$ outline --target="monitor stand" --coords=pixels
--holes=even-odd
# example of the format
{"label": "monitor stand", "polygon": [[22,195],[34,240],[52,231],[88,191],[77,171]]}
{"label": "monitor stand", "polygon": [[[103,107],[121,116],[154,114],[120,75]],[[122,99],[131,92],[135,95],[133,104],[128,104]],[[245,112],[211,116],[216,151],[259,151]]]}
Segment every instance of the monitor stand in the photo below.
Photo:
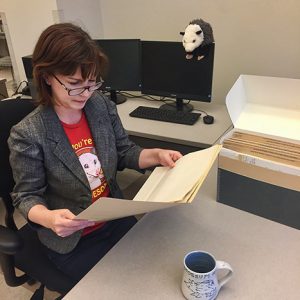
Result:
{"label": "monitor stand", "polygon": [[176,98],[176,102],[168,104],[167,103],[162,105],[159,107],[160,109],[171,110],[181,111],[185,112],[189,112],[193,110],[193,106],[191,104],[183,103],[183,99],[181,98]]}
{"label": "monitor stand", "polygon": [[114,102],[114,103],[118,105],[119,104],[123,103],[128,99],[125,96],[117,93],[116,90],[110,90],[110,94],[109,96],[110,100]]}

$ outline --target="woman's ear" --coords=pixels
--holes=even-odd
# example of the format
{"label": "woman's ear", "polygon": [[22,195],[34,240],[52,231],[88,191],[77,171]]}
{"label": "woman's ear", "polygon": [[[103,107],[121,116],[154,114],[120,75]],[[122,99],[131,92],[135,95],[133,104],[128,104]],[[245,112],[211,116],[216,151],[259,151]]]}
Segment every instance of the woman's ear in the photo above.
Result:
{"label": "woman's ear", "polygon": [[43,75],[43,77],[47,85],[51,86],[51,83],[49,79],[49,75],[48,74],[44,74],[46,75]]}

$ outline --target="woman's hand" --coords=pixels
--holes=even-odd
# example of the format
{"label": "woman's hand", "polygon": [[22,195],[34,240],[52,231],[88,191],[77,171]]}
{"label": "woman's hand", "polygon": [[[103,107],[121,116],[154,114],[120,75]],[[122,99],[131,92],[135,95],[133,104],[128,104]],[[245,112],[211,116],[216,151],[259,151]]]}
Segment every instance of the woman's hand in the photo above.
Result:
{"label": "woman's hand", "polygon": [[181,153],[177,151],[160,149],[159,150],[157,154],[158,158],[158,164],[162,165],[163,166],[174,167],[177,160],[182,157],[182,155]]}
{"label": "woman's hand", "polygon": [[53,230],[56,234],[62,237],[65,237],[70,235],[77,231],[95,224],[96,223],[91,221],[85,220],[74,220],[75,216],[72,212],[67,209],[59,209],[57,210],[51,210],[49,211],[50,223],[49,222],[50,227],[49,228]]}
{"label": "woman's hand", "polygon": [[172,150],[168,150],[156,148],[152,149],[143,149],[141,153],[140,152],[139,163],[139,167],[142,169],[158,165],[166,166],[170,167],[174,167],[177,160],[183,156],[180,152]]}
{"label": "woman's hand", "polygon": [[96,222],[85,220],[74,220],[75,216],[70,210],[66,209],[49,210],[45,206],[41,205],[36,205],[31,208],[29,212],[28,217],[31,221],[37,223],[54,231],[58,236],[65,237],[70,235],[77,231],[82,229],[86,227],[93,226]]}

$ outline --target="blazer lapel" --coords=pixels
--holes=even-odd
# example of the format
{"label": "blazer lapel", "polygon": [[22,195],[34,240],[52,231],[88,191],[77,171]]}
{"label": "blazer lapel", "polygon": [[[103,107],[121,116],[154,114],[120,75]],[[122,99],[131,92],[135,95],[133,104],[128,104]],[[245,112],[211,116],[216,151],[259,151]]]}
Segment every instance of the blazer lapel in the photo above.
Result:
{"label": "blazer lapel", "polygon": [[46,107],[42,112],[48,140],[49,140],[49,145],[52,149],[52,151],[56,156],[66,167],[68,169],[87,187],[90,192],[90,188],[89,183],[82,167],[64,131],[59,119],[52,107]]}
{"label": "blazer lapel", "polygon": [[[107,180],[108,180],[114,175],[110,173],[109,163],[110,156],[109,151],[110,143],[108,130],[108,126],[104,122],[98,109],[95,109],[94,104],[89,100],[84,108],[89,125],[94,141],[98,157],[100,161],[102,168]],[[100,102],[101,100],[96,99]]]}

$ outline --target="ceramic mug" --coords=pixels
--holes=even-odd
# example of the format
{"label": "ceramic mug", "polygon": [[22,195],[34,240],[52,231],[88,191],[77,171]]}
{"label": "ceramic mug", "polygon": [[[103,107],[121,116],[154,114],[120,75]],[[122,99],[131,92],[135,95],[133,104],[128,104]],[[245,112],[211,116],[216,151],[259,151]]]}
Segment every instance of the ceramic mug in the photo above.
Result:
{"label": "ceramic mug", "polygon": [[[191,300],[212,300],[216,298],[218,294],[221,287],[231,278],[232,274],[232,270],[231,266],[227,263],[223,261],[217,261],[210,253],[202,251],[192,251],[187,254],[184,258],[184,270],[182,282],[182,292],[186,299]],[[217,271],[223,269],[228,271],[223,277],[218,280]]]}

